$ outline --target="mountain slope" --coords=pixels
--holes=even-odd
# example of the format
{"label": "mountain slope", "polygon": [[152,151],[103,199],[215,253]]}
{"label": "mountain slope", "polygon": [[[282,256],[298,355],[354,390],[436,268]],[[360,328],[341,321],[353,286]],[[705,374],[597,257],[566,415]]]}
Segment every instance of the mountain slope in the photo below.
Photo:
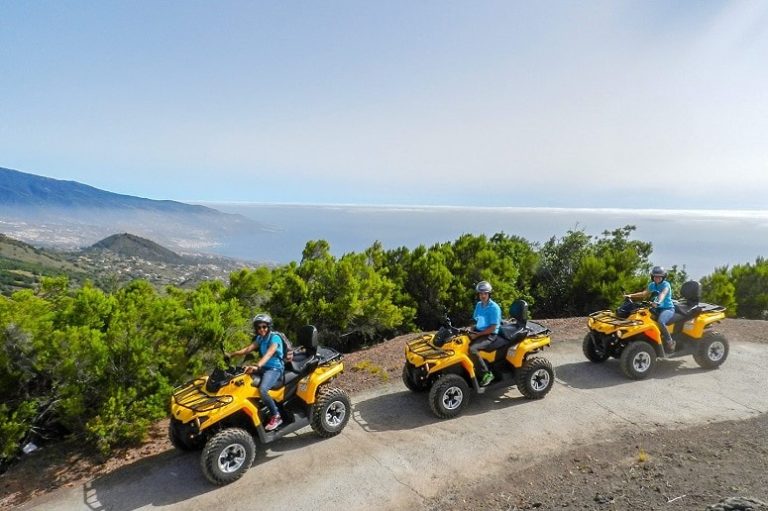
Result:
{"label": "mountain slope", "polygon": [[262,225],[240,215],[224,213],[212,208],[167,200],[154,200],[109,192],[76,182],[48,178],[0,167],[0,231],[14,238],[39,246],[49,246],[71,250],[90,245],[116,232],[130,232],[144,238],[155,240],[163,246],[181,253],[202,253],[209,252],[244,233],[251,235],[266,230]]}
{"label": "mountain slope", "polygon": [[184,262],[184,258],[172,251],[150,240],[146,239],[127,233],[116,234],[102,240],[91,246],[91,249],[103,249],[111,251],[126,257],[137,257],[145,260],[175,264],[180,264]]}
{"label": "mountain slope", "polygon": [[73,181],[67,181],[44,177],[0,167],[0,204],[23,206],[78,208],[140,209],[152,211],[192,213],[205,213],[214,215],[231,216],[211,208],[168,200],[154,200],[110,192]]}

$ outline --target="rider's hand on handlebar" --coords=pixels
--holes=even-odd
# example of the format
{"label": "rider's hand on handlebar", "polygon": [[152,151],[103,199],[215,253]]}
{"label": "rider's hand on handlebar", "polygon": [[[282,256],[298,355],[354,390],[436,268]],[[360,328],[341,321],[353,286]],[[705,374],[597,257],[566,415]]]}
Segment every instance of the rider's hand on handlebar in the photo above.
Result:
{"label": "rider's hand on handlebar", "polygon": [[258,374],[260,373],[262,368],[257,365],[253,366],[254,365],[250,365],[245,367],[245,373],[248,374]]}

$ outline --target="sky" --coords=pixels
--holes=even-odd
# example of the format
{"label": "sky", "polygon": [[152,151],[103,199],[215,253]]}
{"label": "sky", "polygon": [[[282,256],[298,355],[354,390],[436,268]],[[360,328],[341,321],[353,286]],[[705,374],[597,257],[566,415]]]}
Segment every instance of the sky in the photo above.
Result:
{"label": "sky", "polygon": [[328,2],[206,1],[0,1],[0,167],[83,183],[111,191],[157,199],[221,202],[726,209],[766,209],[768,198],[768,1],[434,1]]}

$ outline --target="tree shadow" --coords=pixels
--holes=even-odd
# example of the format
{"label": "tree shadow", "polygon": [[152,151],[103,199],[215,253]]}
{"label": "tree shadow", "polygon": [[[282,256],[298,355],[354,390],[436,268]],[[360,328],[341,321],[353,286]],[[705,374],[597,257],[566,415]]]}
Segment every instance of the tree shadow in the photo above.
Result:
{"label": "tree shadow", "polygon": [[[558,365],[555,369],[557,379],[564,384],[577,389],[592,389],[605,388],[632,383],[636,381],[628,378],[624,375],[618,360],[611,359],[601,363],[595,363],[587,361],[577,362]],[[699,367],[685,367],[686,358],[677,358],[675,359],[657,359],[655,368],[652,373],[647,379],[667,379],[677,377],[681,375],[701,373],[707,371]]]}
{"label": "tree shadow", "polygon": [[[88,508],[94,511],[131,511],[146,507],[159,507],[177,504],[210,492],[228,490],[214,485],[207,480],[200,469],[200,459],[201,451],[183,452],[172,449],[144,459],[86,483],[83,488],[83,501]],[[266,464],[279,457],[284,453],[311,445],[321,439],[310,430],[302,430],[265,445],[257,442],[256,456],[250,470],[259,470]],[[266,450],[273,454],[268,457]],[[231,484],[239,484],[241,480]]]}
{"label": "tree shadow", "polygon": [[[354,404],[352,418],[365,432],[376,432],[406,430],[417,428],[446,420],[436,417],[430,409],[428,392],[418,393],[407,391],[403,391],[380,395]],[[460,416],[475,415],[519,405],[529,401],[521,396],[515,388],[503,383],[488,387],[484,394],[477,394],[474,390],[470,390],[470,403]]]}

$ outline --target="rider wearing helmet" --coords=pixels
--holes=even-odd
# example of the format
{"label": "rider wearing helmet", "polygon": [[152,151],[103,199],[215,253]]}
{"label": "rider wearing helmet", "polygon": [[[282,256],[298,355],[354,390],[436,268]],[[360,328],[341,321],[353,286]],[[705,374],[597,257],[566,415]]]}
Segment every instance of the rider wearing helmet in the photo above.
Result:
{"label": "rider wearing helmet", "polygon": [[675,342],[670,335],[666,325],[672,318],[674,314],[674,308],[671,285],[666,279],[667,273],[663,267],[659,266],[654,266],[651,271],[651,281],[645,290],[639,292],[623,295],[630,299],[638,297],[645,299],[652,297],[655,305],[655,312],[657,315],[657,321],[664,345],[665,350],[671,353],[675,348]]}
{"label": "rider wearing helmet", "polygon": [[278,407],[268,392],[282,377],[284,370],[282,338],[272,331],[272,319],[270,315],[265,313],[260,313],[255,316],[252,321],[254,332],[253,342],[246,347],[228,354],[232,357],[245,355],[258,349],[260,357],[255,365],[250,365],[245,367],[246,374],[261,372],[261,378],[258,386],[261,398],[270,410],[271,416],[264,430],[271,431],[277,428],[282,422]]}
{"label": "rider wearing helmet", "polygon": [[493,375],[489,370],[486,363],[479,355],[480,350],[492,350],[496,348],[495,343],[498,343],[497,335],[501,322],[501,310],[497,303],[489,298],[493,288],[488,281],[481,281],[474,287],[479,299],[473,313],[473,320],[475,324],[468,334],[472,342],[470,349],[476,367],[480,369],[480,385],[484,386],[489,384],[493,379]]}

